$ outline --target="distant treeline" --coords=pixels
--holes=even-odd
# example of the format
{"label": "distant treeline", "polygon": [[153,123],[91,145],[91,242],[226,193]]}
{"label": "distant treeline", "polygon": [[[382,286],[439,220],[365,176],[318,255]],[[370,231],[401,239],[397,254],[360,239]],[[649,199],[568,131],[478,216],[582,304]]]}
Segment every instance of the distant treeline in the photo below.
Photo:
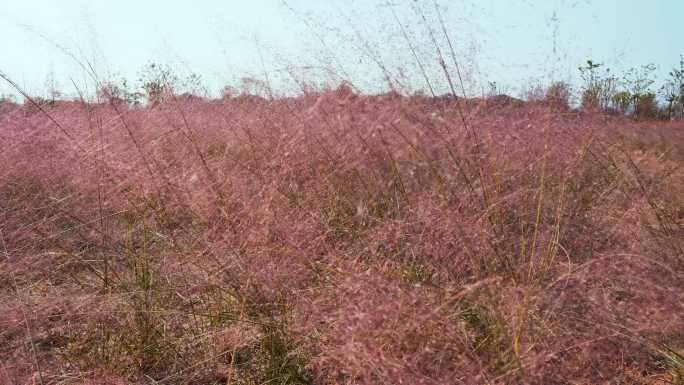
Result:
{"label": "distant treeline", "polygon": [[[574,107],[589,110],[596,110],[633,117],[639,119],[684,120],[684,55],[676,67],[669,71],[666,79],[657,88],[655,72],[657,68],[654,63],[631,68],[623,73],[614,72],[602,63],[590,59],[583,65],[578,68],[580,74],[581,82],[575,90],[569,82],[559,81],[553,82],[549,85],[532,87],[521,97],[528,101],[540,101],[568,109]],[[125,79],[98,82],[96,97],[97,102],[110,102],[137,106],[144,105],[155,106],[173,97],[181,96],[185,98],[208,98],[209,93],[200,76],[194,73],[184,77],[179,76],[168,66],[150,62],[141,70],[135,86]],[[270,99],[274,98],[275,93],[269,82],[251,77],[243,77],[237,86],[225,86],[222,90],[220,98],[225,99],[248,96]],[[31,97],[33,101],[42,104],[53,104],[59,100],[63,100],[63,94],[59,90],[50,89],[46,97]],[[488,92],[483,91],[482,97],[488,99],[499,96],[508,96],[498,88],[494,82],[490,82]],[[319,92],[324,91],[305,86],[301,91]],[[0,102],[13,100],[8,96],[0,96]],[[423,95],[423,91],[416,91],[415,96]],[[444,95],[450,97],[456,95]]]}

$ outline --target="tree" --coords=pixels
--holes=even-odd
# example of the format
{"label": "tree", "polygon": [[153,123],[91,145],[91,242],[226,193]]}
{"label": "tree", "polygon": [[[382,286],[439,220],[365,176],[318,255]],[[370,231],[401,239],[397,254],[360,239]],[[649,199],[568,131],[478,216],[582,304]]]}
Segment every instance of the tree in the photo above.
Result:
{"label": "tree", "polygon": [[58,99],[62,99],[62,94],[59,90],[59,84],[56,79],[54,71],[50,71],[47,76],[45,83],[47,90],[47,94],[46,98],[42,99],[44,101],[48,104],[54,105]]}
{"label": "tree", "polygon": [[638,118],[645,118],[649,119],[656,118],[658,114],[658,105],[655,93],[651,92],[647,92],[640,94],[636,97],[633,96],[634,104],[634,116]]}
{"label": "tree", "polygon": [[661,88],[661,94],[666,102],[668,103],[667,108],[667,118],[671,119],[679,117],[679,119],[684,118],[684,56],[680,56],[679,68],[674,68],[668,75],[669,77]]}
{"label": "tree", "polygon": [[140,73],[139,81],[149,104],[154,106],[167,100],[173,93],[173,87],[179,82],[177,77],[168,66],[161,65],[154,63],[149,63]]}
{"label": "tree", "polygon": [[624,115],[628,113],[632,104],[632,94],[628,91],[624,90],[615,93],[612,98],[612,104],[614,109]]}
{"label": "tree", "polygon": [[259,79],[249,76],[241,77],[239,85],[240,91],[242,95],[252,95],[256,96],[265,97],[269,95],[269,88],[267,83]]}
{"label": "tree", "polygon": [[208,92],[206,88],[202,83],[201,77],[195,73],[191,73],[184,77],[180,77],[167,65],[163,65],[155,63],[150,63],[139,73],[139,78],[140,86],[149,104],[154,106],[164,102],[174,97],[174,95],[179,95],[183,94],[202,97],[207,96]]}
{"label": "tree", "polygon": [[131,91],[126,79],[122,79],[120,82],[110,81],[102,83],[98,88],[97,95],[98,100],[103,101],[107,101],[111,103],[125,103],[131,105],[140,105],[140,99],[144,96],[139,92]]}
{"label": "tree", "polygon": [[15,96],[11,94],[0,94],[0,104],[5,103],[14,103],[15,101]]}
{"label": "tree", "polygon": [[545,101],[551,105],[559,108],[568,109],[570,104],[571,86],[567,82],[558,81],[551,84],[546,91],[545,96]]}
{"label": "tree", "polygon": [[657,110],[657,105],[655,95],[650,87],[655,83],[654,73],[656,69],[655,64],[650,63],[639,67],[633,67],[626,72],[623,77],[623,83],[626,89],[631,94],[633,111],[634,117],[654,117],[654,106]]}
{"label": "tree", "polygon": [[183,92],[196,96],[204,97],[208,96],[208,90],[203,84],[201,76],[195,73],[191,73],[181,81],[179,85]]}
{"label": "tree", "polygon": [[603,63],[597,63],[590,59],[588,59],[585,66],[579,66],[580,75],[584,83],[581,100],[583,108],[607,110],[610,106],[614,93],[615,95],[617,84],[617,78],[611,74],[610,68],[606,68],[602,72]]}

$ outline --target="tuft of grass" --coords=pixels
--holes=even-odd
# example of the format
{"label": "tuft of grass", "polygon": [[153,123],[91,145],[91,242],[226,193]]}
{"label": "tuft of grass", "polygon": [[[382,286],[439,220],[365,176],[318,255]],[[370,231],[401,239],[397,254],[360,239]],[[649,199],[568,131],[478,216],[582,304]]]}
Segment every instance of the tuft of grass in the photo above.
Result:
{"label": "tuft of grass", "polygon": [[673,384],[678,385],[684,384],[684,355],[680,352],[675,351],[674,349],[666,345],[656,351],[660,357],[659,360],[660,364],[664,370],[671,375]]}
{"label": "tuft of grass", "polygon": [[515,349],[513,331],[509,324],[509,322],[493,303],[485,302],[474,302],[468,301],[462,305],[462,309],[459,314],[471,335],[471,348],[473,353],[487,363],[487,369],[493,376],[499,376],[517,370],[520,364],[520,360]]}
{"label": "tuft of grass", "polygon": [[419,263],[413,262],[409,262],[404,264],[403,264],[396,268],[396,273],[400,279],[410,285],[423,284],[428,284],[433,282],[434,278],[434,272],[429,270],[429,268]]}

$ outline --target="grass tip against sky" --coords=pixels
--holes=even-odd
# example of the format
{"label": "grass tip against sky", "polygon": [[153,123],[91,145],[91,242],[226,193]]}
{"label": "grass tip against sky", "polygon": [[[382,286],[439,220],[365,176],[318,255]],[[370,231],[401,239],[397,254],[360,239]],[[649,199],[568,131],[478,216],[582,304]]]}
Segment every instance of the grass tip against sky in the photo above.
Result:
{"label": "grass tip against sky", "polygon": [[[648,3],[631,0],[556,0],[420,1],[258,0],[247,2],[208,0],[192,2],[132,1],[105,2],[32,0],[24,2],[9,2],[0,9],[0,32],[4,37],[0,69],[32,94],[43,94],[50,83],[68,94],[76,94],[73,84],[89,88],[87,75],[73,58],[92,64],[100,76],[135,80],[142,67],[148,62],[169,63],[177,72],[200,74],[208,89],[213,93],[245,76],[262,77],[265,72],[288,87],[286,70],[294,68],[299,77],[319,78],[324,68],[344,66],[344,74],[369,91],[377,90],[382,78],[370,55],[376,55],[392,70],[401,68],[413,87],[422,87],[397,19],[406,29],[421,55],[434,57],[425,24],[418,15],[424,11],[428,22],[436,28],[435,2],[439,6],[474,90],[493,81],[510,92],[531,82],[555,80],[576,81],[578,66],[590,57],[617,70],[648,63],[656,63],[661,78],[676,63],[684,48],[684,28],[677,18],[684,13],[684,1],[659,0]],[[0,93],[11,93],[8,84],[1,84]]]}

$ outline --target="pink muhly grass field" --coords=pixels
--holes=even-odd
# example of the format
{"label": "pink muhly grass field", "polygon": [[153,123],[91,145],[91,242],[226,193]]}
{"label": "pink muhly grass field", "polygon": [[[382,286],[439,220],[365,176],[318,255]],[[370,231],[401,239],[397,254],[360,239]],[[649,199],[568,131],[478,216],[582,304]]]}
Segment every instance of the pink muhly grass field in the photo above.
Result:
{"label": "pink muhly grass field", "polygon": [[179,97],[151,108],[63,101],[40,109],[5,102],[0,109],[0,384],[450,384],[663,383],[682,381],[684,370],[684,132],[681,126],[632,121],[625,118],[558,108],[541,102],[518,104],[388,94],[364,97],[343,86],[334,91],[270,100],[245,96],[215,100]]}

